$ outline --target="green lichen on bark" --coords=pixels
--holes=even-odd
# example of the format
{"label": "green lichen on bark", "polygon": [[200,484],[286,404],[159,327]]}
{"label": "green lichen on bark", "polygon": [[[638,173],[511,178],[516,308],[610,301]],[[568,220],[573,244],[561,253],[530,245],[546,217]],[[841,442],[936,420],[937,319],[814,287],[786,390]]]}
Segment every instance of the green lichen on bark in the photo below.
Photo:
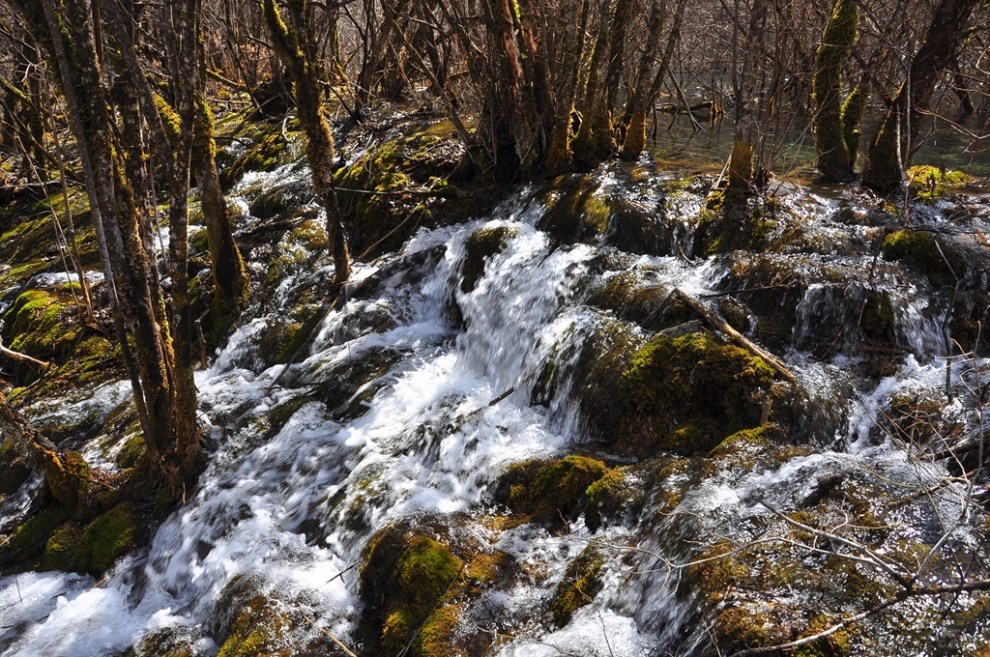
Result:
{"label": "green lichen on bark", "polygon": [[852,176],[852,164],[849,139],[859,139],[854,133],[857,126],[856,118],[862,93],[858,94],[851,106],[842,102],[842,67],[858,37],[859,9],[856,0],[837,0],[834,10],[826,26],[817,52],[813,78],[815,117],[813,126],[817,153],[817,166],[823,178],[830,181],[840,181]]}

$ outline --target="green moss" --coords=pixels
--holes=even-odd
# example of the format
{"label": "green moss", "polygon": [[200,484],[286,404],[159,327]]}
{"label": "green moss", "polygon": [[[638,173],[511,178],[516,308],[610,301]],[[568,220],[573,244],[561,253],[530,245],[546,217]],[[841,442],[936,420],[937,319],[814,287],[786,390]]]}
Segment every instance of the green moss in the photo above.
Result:
{"label": "green moss", "polygon": [[759,425],[764,401],[769,395],[775,372],[765,361],[737,347],[719,343],[706,333],[692,333],[674,338],[659,335],[633,353],[628,366],[622,372],[611,391],[612,402],[601,408],[581,408],[600,435],[611,435],[613,445],[621,451],[646,456],[662,449],[681,454],[707,453],[727,436],[741,430]]}
{"label": "green moss", "polygon": [[139,467],[144,460],[147,452],[145,442],[143,436],[139,434],[135,434],[128,438],[120,450],[115,458],[116,464],[122,469]]}
{"label": "green moss", "polygon": [[46,359],[55,356],[63,356],[70,352],[80,333],[79,323],[71,321],[75,311],[68,286],[64,286],[57,291],[52,291],[40,289],[28,290],[19,295],[10,309],[4,316],[4,339],[11,349],[42,359]]}
{"label": "green moss", "polygon": [[288,148],[289,144],[283,135],[281,122],[274,124],[259,124],[261,135],[248,135],[256,139],[255,143],[243,151],[230,166],[220,171],[220,178],[222,186],[227,189],[243,177],[245,173],[252,171],[271,171],[292,160],[292,154]]}
{"label": "green moss", "polygon": [[588,486],[585,491],[585,498],[587,503],[586,514],[586,521],[589,527],[593,531],[600,527],[605,519],[616,517],[638,495],[633,483],[623,469],[615,468],[609,470],[600,478]]}
{"label": "green moss", "polygon": [[710,193],[697,219],[695,234],[694,252],[699,255],[710,255],[727,252],[738,249],[758,250],[764,247],[770,234],[776,226],[776,205],[768,200],[748,194],[743,195],[726,191],[715,190]]}
{"label": "green moss", "polygon": [[372,255],[397,250],[420,228],[455,223],[478,213],[487,201],[485,195],[463,199],[449,184],[449,178],[455,171],[459,157],[452,157],[451,134],[445,131],[438,132],[429,127],[377,145],[352,163],[336,172],[334,178],[353,253],[357,255],[367,251]]}
{"label": "green moss", "polygon": [[[844,657],[849,654],[849,648],[851,633],[848,629],[843,629],[815,642],[797,648],[793,655],[797,657]],[[841,620],[828,614],[820,614],[811,621],[805,631],[797,638],[802,638],[815,635],[829,628]]]}
{"label": "green moss", "polygon": [[937,199],[943,197],[950,190],[962,187],[975,179],[958,170],[948,170],[943,167],[938,167],[930,165],[917,165],[909,168],[906,173],[908,179],[910,192],[921,199]]}
{"label": "green moss", "polygon": [[550,526],[559,526],[565,519],[574,519],[587,505],[586,492],[589,487],[603,477],[608,470],[604,463],[595,459],[576,455],[546,462],[531,461],[511,466],[500,479],[495,498],[504,503],[517,513],[523,514],[533,521]]}
{"label": "green moss", "polygon": [[563,581],[558,585],[551,607],[554,623],[558,626],[565,626],[577,610],[593,601],[594,596],[602,589],[602,572],[604,560],[602,555],[597,549],[589,546],[573,561],[568,566]]}
{"label": "green moss", "polygon": [[132,550],[136,529],[132,507],[127,504],[122,504],[95,518],[82,533],[82,549],[89,553],[88,567],[90,571],[103,572],[109,569],[117,559]]}
{"label": "green moss", "polygon": [[246,602],[240,609],[231,625],[227,636],[217,653],[217,657],[273,657],[282,653],[285,635],[291,626],[289,619],[279,609],[275,602],[262,595],[257,595]]}
{"label": "green moss", "polygon": [[882,252],[885,259],[901,261],[918,269],[935,285],[951,285],[955,283],[956,275],[963,276],[966,267],[947,246],[936,243],[937,237],[930,231],[897,230],[885,237],[882,246]]}
{"label": "green moss", "polygon": [[460,653],[454,641],[459,624],[461,609],[459,605],[445,605],[434,612],[423,626],[412,647],[411,657],[451,657]]}
{"label": "green moss", "polygon": [[58,527],[64,522],[68,515],[64,509],[56,505],[52,505],[33,516],[17,528],[9,542],[2,547],[2,552],[14,559],[19,559],[41,550]]}
{"label": "green moss", "polygon": [[545,199],[547,209],[537,225],[539,229],[564,242],[590,242],[604,235],[608,229],[612,209],[610,200],[599,193],[598,184],[591,176],[565,176],[555,180]]}
{"label": "green moss", "polygon": [[47,540],[41,562],[42,568],[86,572],[96,575],[102,574],[110,568],[118,558],[130,551],[133,547],[136,530],[132,507],[128,504],[121,504],[85,523],[81,521],[71,521],[63,523],[52,532]]}
{"label": "green moss", "polygon": [[711,450],[710,455],[716,458],[730,456],[737,456],[742,453],[763,450],[774,445],[780,434],[779,428],[774,425],[766,424],[754,428],[741,430],[727,437]]}
{"label": "green moss", "polygon": [[739,650],[762,648],[785,642],[789,639],[787,626],[782,621],[776,607],[767,603],[744,601],[737,605],[730,606],[720,611],[714,622],[712,629],[723,654],[732,654]]}
{"label": "green moss", "polygon": [[483,578],[497,576],[501,563],[498,558],[484,559],[470,566],[438,540],[394,525],[381,530],[373,537],[364,553],[361,574],[361,598],[368,602],[362,620],[368,654],[397,654],[409,644],[409,654],[415,657],[430,657],[460,653],[454,647],[455,642],[463,638],[456,634],[460,609],[458,601],[465,596],[478,594],[482,590],[479,582],[461,574],[473,572]]}

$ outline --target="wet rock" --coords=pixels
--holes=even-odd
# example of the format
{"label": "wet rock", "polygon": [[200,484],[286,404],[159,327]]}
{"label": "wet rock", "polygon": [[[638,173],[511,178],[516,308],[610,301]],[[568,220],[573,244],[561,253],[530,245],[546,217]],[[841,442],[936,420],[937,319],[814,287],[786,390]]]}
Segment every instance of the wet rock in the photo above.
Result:
{"label": "wet rock", "polygon": [[593,602],[595,597],[602,587],[603,554],[595,547],[589,546],[582,551],[579,556],[569,563],[563,579],[556,589],[551,606],[554,624],[560,627],[566,625],[577,610]]}
{"label": "wet rock", "polygon": [[230,581],[221,593],[208,624],[210,631],[220,646],[217,657],[318,657],[329,654],[336,654],[337,649],[330,639],[317,631],[315,623],[307,619],[304,600],[281,599],[267,589],[259,579],[240,574]]}
{"label": "wet rock", "polygon": [[144,636],[132,647],[125,651],[121,657],[210,657],[211,653],[209,640],[192,628],[180,627],[165,627],[151,632]]}
{"label": "wet rock", "polygon": [[[588,488],[607,475],[608,469],[602,461],[582,456],[572,455],[557,460],[547,461],[529,461],[511,466],[499,479],[494,496],[495,500],[506,505],[523,519],[533,521],[552,528],[558,528],[568,521],[574,520],[588,505]],[[604,491],[599,491],[600,499],[604,497]]]}
{"label": "wet rock", "polygon": [[518,228],[502,225],[496,226],[486,226],[479,229],[470,236],[465,243],[465,254],[460,266],[461,279],[460,286],[461,293],[470,293],[484,273],[486,265],[490,258],[505,249],[508,241],[519,234]]}
{"label": "wet rock", "polygon": [[472,603],[488,588],[498,583],[502,585],[515,568],[507,555],[458,539],[454,539],[443,530],[426,534],[431,523],[427,520],[415,529],[402,525],[391,525],[378,532],[369,543],[363,555],[360,579],[361,595],[366,604],[361,623],[365,649],[379,654],[397,654],[405,648],[411,657],[444,657],[452,655],[482,654],[491,644],[493,637],[465,620]]}
{"label": "wet rock", "polygon": [[614,246],[629,253],[665,256],[676,253],[674,233],[667,224],[663,212],[662,200],[655,197],[650,201],[629,198],[601,189],[597,180],[591,175],[572,175],[559,177],[538,199],[548,207],[538,224],[538,228],[548,233],[554,240],[565,243],[600,243]]}
{"label": "wet rock", "polygon": [[377,144],[364,154],[335,174],[335,181],[353,255],[360,258],[362,254],[373,256],[397,250],[422,227],[433,227],[458,223],[480,214],[497,200],[491,190],[476,189],[473,194],[467,194],[450,183],[451,177],[455,174],[463,151],[450,125],[442,124],[441,128],[417,130]]}

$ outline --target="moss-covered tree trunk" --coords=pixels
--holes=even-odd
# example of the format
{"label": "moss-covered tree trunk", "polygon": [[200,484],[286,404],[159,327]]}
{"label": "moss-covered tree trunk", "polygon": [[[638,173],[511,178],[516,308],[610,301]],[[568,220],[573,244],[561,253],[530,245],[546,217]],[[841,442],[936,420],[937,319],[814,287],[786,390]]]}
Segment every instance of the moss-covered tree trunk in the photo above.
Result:
{"label": "moss-covered tree trunk", "polygon": [[328,240],[335,267],[335,283],[342,284],[350,277],[350,258],[333,178],[334,143],[324,108],[318,72],[311,54],[315,50],[310,42],[315,36],[310,29],[312,20],[310,0],[290,0],[287,4],[292,27],[285,22],[275,0],[263,0],[263,10],[276,52],[288,71],[292,82],[294,96],[300,121],[307,138],[306,152],[314,190],[326,213]]}
{"label": "moss-covered tree trunk", "polygon": [[[189,465],[199,454],[199,436],[195,424],[195,397],[190,370],[188,388],[179,383],[174,340],[166,314],[150,242],[151,207],[146,193],[147,147],[142,137],[144,122],[136,85],[121,85],[113,97],[105,85],[102,65],[114,63],[100,58],[96,37],[96,15],[91,4],[82,0],[44,0],[41,4],[19,0],[17,6],[46,47],[58,67],[60,81],[69,109],[71,126],[79,148],[111,301],[116,328],[131,378],[135,401],[140,415],[152,473],[175,500],[195,473]],[[113,133],[119,135],[128,152],[123,154],[114,144]]]}
{"label": "moss-covered tree trunk", "polygon": [[919,132],[921,124],[928,111],[933,93],[943,71],[952,63],[961,47],[974,11],[984,0],[941,0],[937,6],[922,46],[913,59],[907,79],[901,86],[869,148],[863,172],[863,182],[878,191],[888,193],[899,189],[904,179],[904,171],[910,163],[912,146]]}
{"label": "moss-covered tree trunk", "polygon": [[213,114],[204,96],[197,94],[192,166],[194,174],[199,185],[204,219],[206,223],[214,292],[211,311],[214,333],[219,334],[240,312],[247,303],[249,291],[247,271],[242,256],[234,238],[228,207],[222,191],[216,160]]}
{"label": "moss-covered tree trunk", "polygon": [[813,126],[817,156],[817,166],[823,180],[835,182],[846,180],[852,176],[855,159],[856,145],[849,142],[857,139],[858,120],[861,116],[862,104],[859,99],[864,98],[862,90],[854,90],[847,101],[843,102],[842,68],[858,36],[859,9],[857,0],[837,0],[832,14],[826,25],[816,56],[813,78],[814,121]]}

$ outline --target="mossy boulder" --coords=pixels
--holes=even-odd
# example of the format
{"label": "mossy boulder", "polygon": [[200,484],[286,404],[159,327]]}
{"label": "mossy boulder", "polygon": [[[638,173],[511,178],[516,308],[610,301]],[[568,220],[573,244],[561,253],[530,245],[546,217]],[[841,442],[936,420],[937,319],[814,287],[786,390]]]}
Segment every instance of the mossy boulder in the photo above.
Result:
{"label": "mossy boulder", "polygon": [[716,190],[710,194],[697,218],[693,248],[693,256],[700,257],[741,249],[754,251],[762,249],[768,243],[773,232],[777,225],[777,206],[773,199],[758,196],[735,199],[729,191]]}
{"label": "mossy boulder", "polygon": [[601,189],[599,182],[592,175],[569,175],[556,178],[538,199],[547,207],[537,226],[557,241],[565,243],[599,243],[611,245],[629,253],[665,256],[675,253],[674,234],[666,223],[662,204],[645,202]]}
{"label": "mossy boulder", "polygon": [[165,627],[151,632],[144,636],[133,646],[123,653],[120,657],[206,657],[211,654],[206,648],[208,642],[189,628],[181,627]]}
{"label": "mossy boulder", "polygon": [[68,285],[53,289],[33,289],[21,293],[4,316],[4,327],[3,334],[4,342],[9,348],[40,359],[46,359],[65,356],[70,352],[80,333],[80,323],[73,321],[75,309]]}
{"label": "mossy boulder", "polygon": [[305,600],[278,598],[264,586],[261,580],[248,575],[239,575],[231,580],[221,593],[209,621],[209,627],[219,647],[215,657],[318,657],[336,653],[330,638],[314,630],[314,622],[308,619],[302,610]]}
{"label": "mossy boulder", "polygon": [[961,171],[928,165],[916,165],[911,167],[906,171],[910,193],[920,199],[938,199],[946,195],[949,191],[963,187],[975,179]]}
{"label": "mossy boulder", "polygon": [[[242,125],[236,137],[238,140],[251,142],[249,146],[240,151],[228,165],[220,167],[220,181],[224,189],[228,189],[241,179],[247,172],[262,172],[271,171],[292,161],[298,154],[290,148],[291,142],[286,140],[285,134],[292,139],[298,134],[297,125],[293,122],[286,123],[286,133],[283,135],[283,122],[261,122]],[[221,165],[225,164],[230,159],[226,155],[218,158]]]}
{"label": "mossy boulder", "polygon": [[398,654],[412,640],[411,656],[420,657],[433,657],[437,654],[430,651],[444,645],[456,625],[458,613],[456,609],[443,604],[455,583],[461,577],[464,561],[453,553],[450,548],[430,537],[405,531],[398,527],[390,527],[378,533],[365,549],[361,574],[361,595],[368,605],[363,621],[369,632],[373,647],[382,654]]}
{"label": "mossy boulder", "polygon": [[26,459],[18,450],[12,439],[3,436],[0,440],[0,502],[10,495],[16,492],[30,476],[31,470]]}
{"label": "mossy boulder", "polygon": [[621,319],[637,324],[645,329],[658,330],[687,322],[696,318],[696,314],[676,295],[672,294],[673,289],[661,280],[661,273],[648,270],[621,271],[606,277],[590,291],[585,303],[593,307],[612,312]]}
{"label": "mossy boulder", "polygon": [[369,257],[399,249],[419,228],[454,224],[480,214],[496,200],[489,191],[477,189],[474,194],[467,194],[451,185],[450,180],[455,173],[463,151],[451,128],[429,127],[400,135],[377,144],[356,160],[336,172],[334,180],[354,257],[367,253]]}
{"label": "mossy boulder", "polygon": [[87,522],[71,521],[60,525],[48,538],[41,561],[41,568],[84,572],[99,575],[110,569],[118,558],[126,554],[134,547],[137,530],[134,507],[124,502]]}
{"label": "mossy boulder", "polygon": [[574,520],[588,506],[587,489],[608,474],[608,467],[600,460],[578,455],[571,455],[566,457],[549,461],[529,461],[511,466],[500,478],[496,488],[495,499],[509,507],[514,513],[522,515],[525,519],[555,528],[570,520]]}
{"label": "mossy boulder", "polygon": [[712,333],[698,332],[675,337],[659,334],[627,355],[601,362],[601,367],[578,394],[582,413],[594,434],[619,453],[648,458],[663,450],[686,455],[707,453],[727,436],[740,430],[760,425],[763,414],[775,392],[771,390],[776,373],[764,360],[738,347],[720,342]]}
{"label": "mossy boulder", "polygon": [[957,279],[965,276],[966,264],[949,241],[930,230],[913,230],[906,229],[894,231],[883,239],[882,250],[884,258],[903,262],[915,268],[927,277],[936,286],[954,285]]}
{"label": "mossy boulder", "polygon": [[273,219],[309,202],[312,198],[312,191],[310,185],[302,181],[291,181],[287,183],[275,185],[266,189],[249,201],[248,211],[251,215],[263,220]]}

